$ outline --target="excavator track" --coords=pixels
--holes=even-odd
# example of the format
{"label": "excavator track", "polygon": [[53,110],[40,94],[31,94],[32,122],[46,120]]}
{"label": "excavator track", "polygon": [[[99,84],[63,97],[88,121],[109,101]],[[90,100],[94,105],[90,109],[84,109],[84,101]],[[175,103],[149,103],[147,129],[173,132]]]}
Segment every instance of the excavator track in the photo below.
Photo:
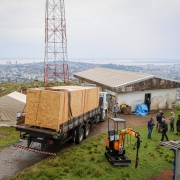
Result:
{"label": "excavator track", "polygon": [[125,155],[123,156],[116,157],[116,158],[112,156],[109,154],[107,153],[109,152],[105,152],[105,156],[110,163],[115,166],[123,166],[124,165],[125,166],[131,164],[131,160],[126,156]]}
{"label": "excavator track", "polygon": [[55,156],[58,154],[49,152],[38,150],[39,149],[28,148],[24,146],[17,144],[13,144],[13,146],[24,150],[28,150],[29,151],[38,153],[43,154],[54,156]]}

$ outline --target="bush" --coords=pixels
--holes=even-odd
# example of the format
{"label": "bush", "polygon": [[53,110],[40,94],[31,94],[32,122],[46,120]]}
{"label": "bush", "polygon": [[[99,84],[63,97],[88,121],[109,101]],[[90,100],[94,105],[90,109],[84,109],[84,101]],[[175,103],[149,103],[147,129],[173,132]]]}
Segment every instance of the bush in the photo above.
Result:
{"label": "bush", "polygon": [[180,111],[180,104],[176,104],[176,106],[175,107],[177,111]]}

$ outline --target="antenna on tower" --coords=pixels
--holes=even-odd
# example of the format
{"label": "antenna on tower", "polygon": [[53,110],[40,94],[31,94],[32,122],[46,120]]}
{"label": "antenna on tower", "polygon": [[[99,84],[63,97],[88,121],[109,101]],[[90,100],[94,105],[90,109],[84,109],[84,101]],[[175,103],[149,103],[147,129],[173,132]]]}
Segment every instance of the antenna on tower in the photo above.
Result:
{"label": "antenna on tower", "polygon": [[67,45],[66,28],[65,11],[64,0],[46,0],[45,22],[45,48],[44,69],[44,78],[45,86],[48,87],[49,81],[57,81],[67,83],[69,83],[69,71],[68,66]]}

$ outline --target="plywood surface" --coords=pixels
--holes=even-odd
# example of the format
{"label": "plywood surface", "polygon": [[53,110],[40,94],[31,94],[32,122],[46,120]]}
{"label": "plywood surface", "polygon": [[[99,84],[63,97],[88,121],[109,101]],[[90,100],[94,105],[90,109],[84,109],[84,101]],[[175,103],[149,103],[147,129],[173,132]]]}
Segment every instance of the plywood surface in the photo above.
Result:
{"label": "plywood surface", "polygon": [[36,88],[37,89],[29,89],[27,90],[26,111],[25,124],[46,128],[55,129],[57,132],[59,129],[59,125],[71,119],[89,111],[97,107],[98,107],[99,101],[99,88],[90,87],[70,86],[59,86],[57,87],[49,88],[45,90]]}

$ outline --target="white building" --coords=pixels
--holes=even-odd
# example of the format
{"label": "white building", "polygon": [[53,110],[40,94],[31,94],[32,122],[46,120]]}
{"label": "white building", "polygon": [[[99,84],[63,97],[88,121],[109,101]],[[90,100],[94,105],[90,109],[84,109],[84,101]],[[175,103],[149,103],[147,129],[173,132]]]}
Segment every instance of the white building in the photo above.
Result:
{"label": "white building", "polygon": [[124,71],[105,68],[97,68],[93,69],[73,74],[75,78],[78,78],[80,83],[86,83],[95,84],[103,90],[109,92],[109,103],[110,107],[117,102],[120,104],[126,104],[132,107],[133,112],[138,104],[144,104],[146,99],[149,97],[151,99],[151,103],[150,110],[171,109],[175,107],[177,96],[177,88],[180,88],[180,82],[178,81],[157,77],[153,75],[149,74],[145,74],[134,72]]}

